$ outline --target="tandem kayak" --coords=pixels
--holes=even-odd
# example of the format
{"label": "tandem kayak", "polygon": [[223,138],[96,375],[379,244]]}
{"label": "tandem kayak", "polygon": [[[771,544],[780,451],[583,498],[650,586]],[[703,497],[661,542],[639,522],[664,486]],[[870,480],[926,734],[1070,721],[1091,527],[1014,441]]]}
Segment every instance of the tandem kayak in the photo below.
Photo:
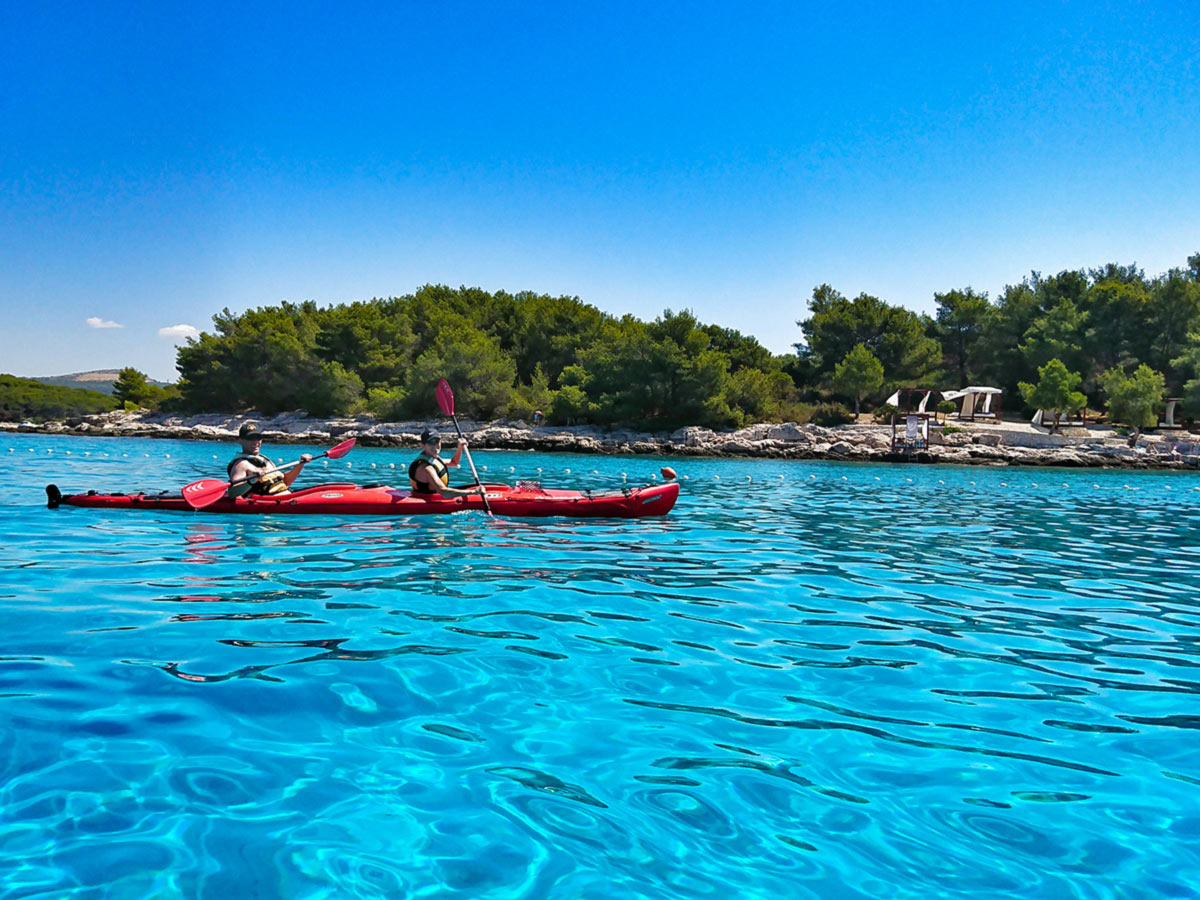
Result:
{"label": "tandem kayak", "polygon": [[[63,504],[88,508],[198,512],[234,514],[380,515],[386,516],[454,513],[485,508],[479,495],[452,497],[424,495],[383,485],[358,486],[347,482],[321,485],[278,496],[223,498],[200,510],[193,510],[179,492],[117,494],[94,491],[64,496],[54,484],[46,487],[49,509]],[[679,493],[679,483],[601,491],[556,490],[521,484],[516,487],[498,484],[485,485],[488,503],[496,514],[517,517],[543,517],[550,516],[631,518],[664,515],[673,508]]]}

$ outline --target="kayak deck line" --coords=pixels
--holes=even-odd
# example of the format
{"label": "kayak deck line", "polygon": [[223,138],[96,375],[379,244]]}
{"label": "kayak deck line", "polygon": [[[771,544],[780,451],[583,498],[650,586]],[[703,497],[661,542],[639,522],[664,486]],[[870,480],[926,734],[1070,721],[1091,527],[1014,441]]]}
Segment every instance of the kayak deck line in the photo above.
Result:
{"label": "kayak deck line", "polygon": [[[172,511],[236,514],[381,515],[385,516],[443,514],[469,510],[485,511],[484,499],[478,495],[448,497],[437,494],[419,494],[381,484],[328,483],[281,495],[226,497],[195,511],[178,492],[142,493],[111,493],[93,490],[65,496],[56,485],[46,485],[47,507],[53,510],[63,505],[87,508]],[[487,504],[495,514],[516,517],[539,517],[552,516],[633,518],[664,515],[672,509],[679,495],[678,482],[638,487],[624,487],[609,491],[548,489],[532,485],[484,484]]]}

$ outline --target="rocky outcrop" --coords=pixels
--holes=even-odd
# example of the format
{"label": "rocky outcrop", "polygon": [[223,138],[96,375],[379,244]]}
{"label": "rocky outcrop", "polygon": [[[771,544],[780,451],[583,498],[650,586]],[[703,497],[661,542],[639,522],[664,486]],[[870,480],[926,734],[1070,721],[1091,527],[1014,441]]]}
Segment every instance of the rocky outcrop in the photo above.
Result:
{"label": "rocky outcrop", "polygon": [[[1200,466],[1200,438],[1184,433],[1144,440],[1132,449],[1124,438],[1081,430],[1081,434],[1057,435],[995,427],[931,432],[928,447],[909,451],[893,447],[891,426],[856,425],[831,428],[793,423],[753,425],[730,433],[692,425],[670,433],[650,434],[585,426],[535,428],[518,419],[483,423],[459,421],[473,446],[481,449],[536,450],[552,452],[865,461],[1079,467],[1184,468]],[[315,418],[292,412],[272,417],[211,414],[190,417],[115,412],[51,423],[0,423],[0,431],[99,436],[132,436],[234,442],[239,426],[250,417],[258,422],[269,444],[327,444],[354,436],[365,446],[418,447],[420,432],[431,427],[448,432],[442,420],[389,423],[367,418]]]}

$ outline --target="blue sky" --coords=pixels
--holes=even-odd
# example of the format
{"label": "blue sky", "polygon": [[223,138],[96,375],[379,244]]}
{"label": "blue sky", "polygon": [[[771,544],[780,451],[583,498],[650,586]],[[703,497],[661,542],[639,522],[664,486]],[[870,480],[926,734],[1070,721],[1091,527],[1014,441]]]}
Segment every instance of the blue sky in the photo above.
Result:
{"label": "blue sky", "polygon": [[0,8],[0,370],[28,376],[132,364],[161,379],[174,379],[175,325],[209,328],[213,312],[307,298],[324,304],[407,293],[428,282],[575,295],[612,313],[652,318],[669,306],[753,334],[777,353],[791,348],[813,286],[827,281],[849,296],[864,291],[927,312],[934,292],[970,285],[993,295],[1030,272],[1134,262],[1156,275],[1200,250],[1200,10],[1196,3],[921,3],[643,3],[118,4],[3,4]]}

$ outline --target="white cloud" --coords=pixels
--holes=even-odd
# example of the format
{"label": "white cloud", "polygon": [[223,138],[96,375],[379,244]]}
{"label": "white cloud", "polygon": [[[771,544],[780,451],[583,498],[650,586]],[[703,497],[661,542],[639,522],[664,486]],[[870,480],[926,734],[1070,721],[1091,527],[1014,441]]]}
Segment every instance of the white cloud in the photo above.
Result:
{"label": "white cloud", "polygon": [[180,324],[158,329],[158,337],[166,339],[179,340],[190,337],[194,337],[199,334],[199,330],[188,324]]}
{"label": "white cloud", "polygon": [[90,317],[86,319],[87,325],[94,329],[117,329],[125,327],[114,321],[102,319],[98,317]]}

